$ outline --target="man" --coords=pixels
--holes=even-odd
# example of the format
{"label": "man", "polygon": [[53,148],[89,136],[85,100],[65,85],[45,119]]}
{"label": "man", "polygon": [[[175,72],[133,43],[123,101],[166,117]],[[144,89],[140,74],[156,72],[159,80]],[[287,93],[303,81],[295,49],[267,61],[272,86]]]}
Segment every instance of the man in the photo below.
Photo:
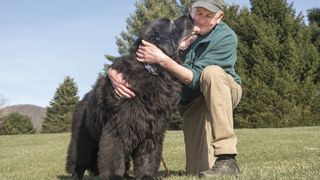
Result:
{"label": "man", "polygon": [[[240,172],[235,158],[237,154],[236,143],[237,145],[237,137],[233,128],[233,110],[240,101],[242,93],[241,82],[240,78],[235,72],[234,66],[236,59],[237,37],[233,30],[222,21],[224,4],[223,0],[197,0],[193,2],[190,13],[195,23],[194,32],[198,34],[198,39],[193,43],[189,38],[180,43],[181,50],[191,44],[182,57],[183,65],[178,64],[154,45],[144,41],[137,51],[137,60],[144,63],[155,63],[159,64],[180,80],[184,86],[181,93],[180,112],[183,117],[183,127],[186,157],[186,170],[188,174],[194,174],[205,177],[225,175],[236,175]],[[123,80],[121,74],[111,69],[109,74],[116,92],[120,97],[127,98],[136,96],[129,88],[131,84]]]}

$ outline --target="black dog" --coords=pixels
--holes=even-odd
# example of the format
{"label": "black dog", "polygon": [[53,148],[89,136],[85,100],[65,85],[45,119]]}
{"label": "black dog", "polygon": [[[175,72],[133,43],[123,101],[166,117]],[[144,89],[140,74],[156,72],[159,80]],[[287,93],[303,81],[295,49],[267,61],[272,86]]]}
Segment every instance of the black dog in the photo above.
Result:
{"label": "black dog", "polygon": [[115,93],[108,77],[100,77],[93,88],[77,105],[74,113],[72,125],[72,135],[67,158],[66,169],[68,173],[72,174],[72,179],[82,179],[84,174],[85,170],[89,170],[93,175],[98,175],[103,179],[122,179],[129,175],[127,173],[130,167],[130,160],[132,160],[134,168],[134,174],[136,179],[153,179],[158,171],[162,154],[162,149],[167,120],[177,104],[179,96],[180,84],[169,72],[158,65],[151,65],[139,63],[136,59],[135,53],[142,39],[154,44],[173,59],[177,60],[179,53],[179,44],[185,38],[191,35],[193,28],[193,22],[190,16],[183,16],[174,21],[164,18],[153,21],[146,25],[140,39],[138,40],[128,56],[118,58],[110,67],[122,73],[124,78],[130,83],[136,95],[133,99],[123,99],[118,97]]}

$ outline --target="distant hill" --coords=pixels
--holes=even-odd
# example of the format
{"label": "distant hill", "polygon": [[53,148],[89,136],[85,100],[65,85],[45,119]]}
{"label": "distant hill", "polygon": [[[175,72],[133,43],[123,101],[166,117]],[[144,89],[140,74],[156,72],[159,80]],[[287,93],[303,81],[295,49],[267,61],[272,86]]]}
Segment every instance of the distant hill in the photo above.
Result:
{"label": "distant hill", "polygon": [[43,117],[44,117],[46,112],[46,108],[39,106],[27,104],[24,105],[18,105],[8,106],[1,109],[2,110],[4,114],[6,114],[14,112],[18,112],[25,115],[30,117],[32,121],[33,127],[40,130],[41,128]]}

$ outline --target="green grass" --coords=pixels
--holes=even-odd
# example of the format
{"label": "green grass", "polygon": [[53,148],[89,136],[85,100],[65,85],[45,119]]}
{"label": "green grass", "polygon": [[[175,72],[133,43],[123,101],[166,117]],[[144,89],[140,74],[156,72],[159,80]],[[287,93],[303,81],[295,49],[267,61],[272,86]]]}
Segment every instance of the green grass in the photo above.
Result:
{"label": "green grass", "polygon": [[[320,127],[301,127],[297,128],[269,129],[240,129],[236,130],[238,137],[238,149],[239,153],[238,157],[241,173],[238,179],[250,179],[254,180],[261,179],[272,180],[276,179],[301,180],[301,179],[312,180],[320,179]],[[26,135],[0,136],[0,178],[3,180],[9,179],[16,180],[31,179],[68,179],[68,175],[64,170],[67,147],[69,142],[70,134],[65,132],[64,134],[40,134]],[[168,131],[166,135],[164,150],[164,158],[168,167],[171,172],[171,176],[163,179],[175,179],[179,180],[192,179],[199,179],[194,176],[184,176],[184,152],[183,135],[181,131]],[[163,166],[161,165],[159,174],[163,175]],[[236,179],[233,177],[225,177],[220,179]]]}

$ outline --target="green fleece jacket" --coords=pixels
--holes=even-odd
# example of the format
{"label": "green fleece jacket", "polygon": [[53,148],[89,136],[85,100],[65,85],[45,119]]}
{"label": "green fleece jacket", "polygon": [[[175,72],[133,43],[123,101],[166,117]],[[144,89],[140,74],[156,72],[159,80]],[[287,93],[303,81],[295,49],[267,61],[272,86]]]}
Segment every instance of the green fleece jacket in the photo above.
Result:
{"label": "green fleece jacket", "polygon": [[190,102],[201,94],[199,86],[199,82],[202,70],[206,67],[210,65],[217,65],[221,67],[229,74],[233,77],[236,82],[240,84],[242,83],[240,77],[236,73],[234,67],[237,57],[237,46],[238,42],[237,37],[235,33],[228,25],[223,22],[220,22],[207,34],[199,37],[187,50],[182,57],[183,63],[184,66],[192,71],[193,75],[193,79],[191,83],[183,86],[181,94],[181,103],[185,104]]}

